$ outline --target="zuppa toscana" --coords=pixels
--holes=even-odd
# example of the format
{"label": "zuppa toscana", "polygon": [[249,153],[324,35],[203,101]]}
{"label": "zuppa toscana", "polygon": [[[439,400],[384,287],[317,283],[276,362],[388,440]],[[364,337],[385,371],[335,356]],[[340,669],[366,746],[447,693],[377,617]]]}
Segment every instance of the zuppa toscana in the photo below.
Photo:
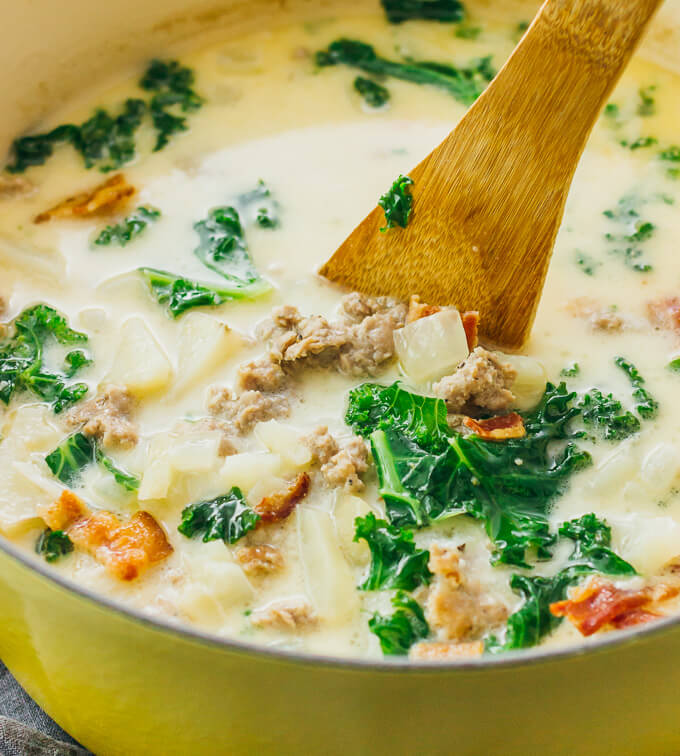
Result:
{"label": "zuppa toscana", "polygon": [[133,78],[69,104],[14,144],[0,179],[0,293],[3,309],[0,339],[0,533],[73,581],[149,614],[254,643],[342,656],[446,660],[551,644],[575,643],[676,612],[680,590],[680,444],[675,396],[680,380],[678,266],[671,253],[680,225],[680,153],[674,128],[680,116],[677,75],[635,59],[600,119],[575,179],[532,338],[521,354],[505,354],[477,340],[477,324],[486,315],[420,301],[399,302],[340,290],[314,273],[370,206],[378,201],[385,211],[385,232],[398,234],[418,208],[418,187],[407,175],[483,90],[519,38],[523,18],[504,25],[479,22],[459,2],[385,2],[383,13],[261,32],[184,55],[152,61]]}

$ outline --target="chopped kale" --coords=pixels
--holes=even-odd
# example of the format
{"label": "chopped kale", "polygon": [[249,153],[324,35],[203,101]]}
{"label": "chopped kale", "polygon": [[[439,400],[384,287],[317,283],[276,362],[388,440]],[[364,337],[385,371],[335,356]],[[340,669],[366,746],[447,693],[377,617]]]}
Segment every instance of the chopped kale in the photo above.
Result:
{"label": "chopped kale", "polygon": [[170,315],[175,318],[192,308],[203,306],[217,306],[230,301],[245,299],[254,299],[270,291],[270,285],[262,280],[247,285],[235,284],[217,287],[209,283],[193,281],[162,270],[144,267],[137,269],[147,283],[152,293],[160,304],[165,305]]}
{"label": "chopped kale", "polygon": [[362,97],[364,101],[369,107],[376,108],[382,107],[390,100],[390,93],[385,87],[373,80],[361,76],[357,76],[354,81],[354,88]]}
{"label": "chopped kale", "polygon": [[408,225],[413,205],[413,197],[411,193],[411,186],[414,184],[411,178],[400,175],[395,181],[390,188],[379,200],[379,206],[383,208],[385,215],[386,223],[385,227],[381,228],[383,232],[397,226],[404,228]]}
{"label": "chopped kale", "polygon": [[658,413],[659,404],[644,387],[645,381],[635,366],[629,361],[622,357],[617,357],[615,360],[616,365],[622,369],[628,376],[633,387],[633,397],[636,402],[635,409],[642,418],[647,419],[653,419]]}
{"label": "chopped kale", "polygon": [[203,105],[203,99],[193,90],[194,74],[192,70],[183,66],[177,61],[153,60],[140,82],[140,88],[154,93],[149,105],[153,124],[157,132],[157,138],[154,151],[159,151],[166,145],[172,135],[187,130],[186,118],[178,113],[189,113],[197,110]]}
{"label": "chopped kale", "polygon": [[658,140],[654,137],[647,136],[645,137],[639,137],[633,141],[621,140],[620,142],[621,146],[626,147],[633,151],[644,148],[647,148],[657,144]]}
{"label": "chopped kale", "polygon": [[656,86],[652,85],[647,87],[638,89],[639,102],[636,111],[638,115],[645,117],[650,116],[655,114],[656,110],[655,98],[653,97],[653,93],[656,89]]}
{"label": "chopped kale", "polygon": [[466,67],[458,67],[448,64],[408,60],[402,61],[392,61],[378,56],[373,47],[360,41],[342,38],[332,42],[327,50],[316,52],[316,64],[321,67],[344,65],[357,68],[370,75],[391,77],[419,84],[427,84],[444,89],[465,105],[471,105],[494,77],[495,73],[491,66],[491,57],[486,57],[472,62]]}
{"label": "chopped kale", "polygon": [[81,399],[89,391],[85,383],[67,384],[67,380],[91,362],[82,350],[69,351],[65,356],[63,369],[59,370],[48,369],[44,364],[46,347],[52,342],[65,346],[87,342],[87,335],[70,329],[65,318],[54,309],[44,304],[39,304],[25,310],[13,320],[13,335],[0,343],[0,401],[8,404],[16,391],[26,391],[51,404],[54,412],[58,414],[65,408]]}
{"label": "chopped kale", "polygon": [[576,263],[586,275],[593,276],[596,270],[601,264],[591,256],[577,250],[576,255]]}
{"label": "chopped kale", "polygon": [[66,143],[73,143],[77,141],[78,127],[70,124],[64,124],[46,133],[31,135],[15,139],[12,145],[12,161],[6,166],[6,170],[11,173],[22,173],[29,167],[42,165],[53,155],[55,145]]}
{"label": "chopped kale", "polygon": [[87,437],[82,433],[78,432],[70,436],[52,452],[46,456],[45,461],[53,474],[63,483],[68,486],[73,486],[79,483],[84,469],[91,464],[96,463],[111,474],[119,485],[128,491],[138,490],[140,483],[140,478],[117,467],[113,460],[102,451],[94,439]]}
{"label": "chopped kale", "polygon": [[392,525],[383,520],[378,520],[372,512],[364,518],[357,518],[355,522],[355,532],[354,541],[365,540],[371,550],[371,564],[368,576],[359,588],[367,591],[390,588],[412,590],[424,583],[428,583],[431,576],[428,566],[429,551],[417,549],[412,533]]}
{"label": "chopped kale", "polygon": [[157,220],[161,214],[159,210],[146,206],[140,206],[131,214],[118,224],[106,226],[99,234],[93,244],[100,246],[107,246],[112,244],[116,244],[123,247],[141,234],[149,224]]}
{"label": "chopped kale", "polygon": [[533,412],[523,415],[527,436],[501,443],[485,441],[475,436],[465,437],[451,430],[446,422],[447,410],[443,400],[411,394],[396,384],[388,387],[364,384],[351,391],[346,421],[359,434],[370,439],[379,478],[379,488],[391,524],[401,527],[420,527],[459,514],[467,514],[483,522],[495,548],[492,562],[526,566],[526,551],[535,550],[539,558],[549,558],[554,536],[549,532],[548,509],[553,500],[562,493],[572,475],[591,463],[590,456],[572,442],[582,434],[570,429],[571,421],[580,414],[580,409],[572,405],[576,395],[567,391],[566,386],[547,384],[544,398]]}
{"label": "chopped kale", "polygon": [[87,169],[97,165],[103,173],[116,169],[129,162],[135,157],[135,133],[140,126],[146,111],[145,101],[138,99],[127,99],[121,114],[114,117],[103,109],[96,110],[93,116],[79,127],[77,139],[72,144],[83,157]]}
{"label": "chopped kale", "polygon": [[74,548],[73,544],[68,534],[63,531],[59,530],[54,531],[47,527],[40,535],[36,543],[36,552],[44,557],[47,562],[52,563],[72,552]]}
{"label": "chopped kale", "polygon": [[606,117],[613,119],[618,119],[620,112],[620,108],[618,104],[612,103],[608,103],[605,107],[603,112]]}
{"label": "chopped kale", "polygon": [[241,195],[237,199],[237,204],[242,214],[246,219],[246,223],[253,222],[262,228],[269,229],[275,229],[280,225],[279,210],[279,204],[273,196],[271,191],[264,181],[260,179],[255,189]]}
{"label": "chopped kale", "polygon": [[257,226],[267,229],[274,229],[278,227],[279,223],[278,217],[272,215],[270,208],[263,207],[258,209],[256,219]]}
{"label": "chopped kale", "polygon": [[189,539],[201,534],[203,542],[222,540],[226,543],[233,544],[256,527],[260,519],[259,515],[249,507],[240,489],[234,486],[228,494],[216,497],[212,499],[187,506],[182,512],[182,520],[177,530]]}
{"label": "chopped kale", "polygon": [[477,26],[472,26],[465,24],[460,24],[455,31],[455,35],[457,38],[469,40],[476,40],[480,36],[482,32],[482,28]]}
{"label": "chopped kale", "polygon": [[574,377],[580,375],[580,367],[578,363],[574,362],[568,366],[562,369],[560,373],[562,377]]}
{"label": "chopped kale", "polygon": [[492,637],[486,642],[487,650],[495,653],[512,649],[527,648],[538,644],[543,637],[553,631],[563,619],[550,613],[550,605],[565,598],[569,587],[586,575],[595,573],[616,576],[633,576],[637,574],[633,567],[611,550],[611,529],[592,513],[562,524],[559,529],[559,537],[572,540],[574,547],[565,567],[552,577],[513,575],[510,584],[512,589],[525,598],[524,604],[508,618],[505,638],[502,643]]}
{"label": "chopped kale", "polygon": [[667,369],[671,371],[671,372],[680,373],[680,358],[676,358],[667,364]]}
{"label": "chopped kale", "polygon": [[465,13],[464,5],[458,0],[381,0],[384,9],[389,22],[393,24],[399,24],[409,20],[417,19],[453,23],[463,20]]}
{"label": "chopped kale", "polygon": [[622,258],[626,266],[637,272],[644,273],[654,270],[651,264],[641,259],[644,253],[640,245],[650,239],[656,230],[653,223],[642,220],[637,205],[643,201],[632,195],[625,195],[620,199],[616,208],[605,210],[603,214],[623,228],[623,232],[605,234],[605,238],[610,244],[609,253]]}
{"label": "chopped kale", "polygon": [[640,420],[631,412],[623,409],[621,402],[615,399],[611,394],[605,395],[599,390],[593,387],[583,398],[580,404],[584,425],[596,428],[605,440],[622,440],[640,431]]}
{"label": "chopped kale", "polygon": [[385,655],[407,655],[411,646],[415,643],[427,637],[430,631],[422,609],[418,603],[400,590],[392,599],[392,604],[396,610],[391,616],[385,616],[377,613],[368,621],[369,629],[379,638],[381,649]]}
{"label": "chopped kale", "polygon": [[[659,153],[659,157],[662,161],[674,164],[676,163],[680,163],[680,146],[672,145]],[[667,175],[671,178],[676,179],[680,177],[680,166],[672,165],[666,169]]]}

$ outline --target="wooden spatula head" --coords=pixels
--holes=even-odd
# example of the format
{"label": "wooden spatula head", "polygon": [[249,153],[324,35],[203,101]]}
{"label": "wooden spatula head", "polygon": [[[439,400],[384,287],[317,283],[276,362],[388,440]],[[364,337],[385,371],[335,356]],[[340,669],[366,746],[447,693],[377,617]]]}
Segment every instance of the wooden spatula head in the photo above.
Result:
{"label": "wooden spatula head", "polygon": [[380,233],[386,218],[379,207],[360,224],[319,272],[327,278],[362,292],[406,299],[413,293],[432,304],[453,305],[462,310],[480,310],[480,333],[488,341],[507,348],[519,348],[529,337],[573,175],[593,124],[624,68],[660,0],[547,0],[513,55],[449,137],[409,174],[413,181],[413,212],[408,226]]}

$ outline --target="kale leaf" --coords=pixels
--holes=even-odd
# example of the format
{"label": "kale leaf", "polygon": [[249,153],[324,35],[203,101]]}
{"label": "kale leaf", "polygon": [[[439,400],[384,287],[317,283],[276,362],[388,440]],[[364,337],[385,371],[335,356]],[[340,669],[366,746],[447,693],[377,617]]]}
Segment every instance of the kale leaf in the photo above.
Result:
{"label": "kale leaf", "polygon": [[638,92],[639,102],[636,111],[638,115],[645,117],[654,115],[656,111],[655,99],[653,93],[656,89],[656,85],[652,85],[639,89]]}
{"label": "kale leaf", "polygon": [[316,55],[316,62],[319,67],[346,65],[360,70],[374,76],[392,77],[418,84],[427,84],[444,89],[465,105],[471,105],[494,77],[495,73],[491,66],[491,58],[487,57],[472,61],[467,67],[458,67],[448,64],[433,62],[408,60],[394,61],[379,57],[372,46],[357,40],[343,38],[334,40],[326,50],[318,51]]}
{"label": "kale leaf", "polygon": [[580,373],[580,367],[577,362],[573,362],[568,366],[564,368],[560,371],[560,375],[564,377],[577,377]]}
{"label": "kale leaf", "polygon": [[407,655],[411,646],[415,643],[427,637],[430,631],[421,606],[413,599],[400,590],[392,599],[392,604],[396,610],[391,616],[384,616],[376,612],[368,622],[369,628],[379,639],[381,648],[385,655]]}
{"label": "kale leaf", "polygon": [[131,161],[135,156],[135,133],[142,123],[146,110],[146,103],[139,99],[127,99],[124,104],[122,114],[113,116],[103,109],[97,109],[92,117],[79,126],[72,142],[73,146],[83,157],[87,169],[97,165],[102,173],[114,170]]}
{"label": "kale leaf", "polygon": [[[672,145],[658,153],[659,157],[662,161],[674,164],[676,163],[680,163],[680,146]],[[672,165],[665,170],[670,178],[676,179],[680,177],[680,166]]]}
{"label": "kale leaf", "polygon": [[148,224],[152,223],[158,219],[161,214],[159,210],[146,206],[140,206],[120,223],[107,226],[101,231],[93,243],[99,246],[107,246],[112,244],[116,244],[123,247],[141,234],[147,228]]}
{"label": "kale leaf", "polygon": [[76,143],[78,134],[78,127],[71,124],[66,124],[57,127],[46,133],[31,135],[15,139],[12,145],[12,161],[6,166],[6,170],[11,173],[22,173],[29,167],[43,165],[53,154],[55,146],[64,143]]}
{"label": "kale leaf", "polygon": [[384,231],[398,226],[405,228],[408,224],[412,210],[413,200],[410,187],[414,184],[411,178],[400,175],[394,182],[390,188],[379,200],[378,205],[383,208],[385,214],[386,226],[379,230]]}
{"label": "kale leaf", "polygon": [[171,136],[188,129],[185,117],[179,114],[196,111],[203,105],[203,99],[193,90],[194,74],[192,70],[183,66],[177,61],[164,61],[156,59],[152,61],[139,83],[142,89],[155,93],[149,104],[153,124],[157,132],[157,137],[154,151],[158,151],[167,145]]}
{"label": "kale leaf", "polygon": [[429,551],[417,549],[411,532],[389,524],[385,520],[377,519],[373,513],[368,513],[366,518],[356,518],[354,542],[364,539],[371,550],[371,564],[368,576],[359,588],[367,591],[390,588],[412,590],[424,583],[428,583],[431,576],[428,566]]}
{"label": "kale leaf", "polygon": [[417,19],[453,23],[463,20],[465,13],[464,5],[458,0],[382,0],[382,4],[389,22],[393,24],[399,24],[408,20]]}
{"label": "kale leaf", "polygon": [[44,367],[45,352],[50,342],[62,345],[68,345],[87,342],[87,335],[70,329],[64,316],[48,305],[38,304],[25,310],[16,317],[12,324],[14,334],[0,343],[0,400],[7,405],[15,392],[26,391],[51,404],[54,412],[59,413],[68,406],[80,400],[89,390],[85,383],[67,384],[67,380],[91,362],[82,350],[69,351],[65,356],[63,368],[59,371]]}
{"label": "kale leaf", "polygon": [[150,290],[160,304],[165,305],[170,315],[175,318],[192,308],[203,306],[216,306],[231,301],[245,299],[254,299],[270,291],[270,285],[261,279],[248,285],[215,286],[205,282],[198,282],[178,276],[169,272],[147,267],[137,269],[149,286]]}
{"label": "kale leaf", "polygon": [[361,76],[357,76],[354,81],[354,88],[362,97],[364,101],[369,107],[376,108],[382,107],[390,100],[390,93],[384,86],[373,80]]}
{"label": "kale leaf", "polygon": [[74,546],[68,534],[60,530],[53,531],[49,527],[42,532],[37,541],[35,548],[36,552],[44,557],[48,563],[52,563],[56,561],[61,557],[73,552]]}
{"label": "kale leaf", "polygon": [[617,576],[633,576],[637,574],[633,567],[611,550],[611,530],[607,524],[591,513],[562,524],[559,529],[559,537],[570,539],[574,544],[573,550],[564,568],[552,577],[513,575],[510,585],[513,590],[525,598],[524,604],[508,618],[504,643],[500,643],[496,638],[490,638],[486,643],[487,650],[495,653],[511,649],[527,648],[538,644],[543,637],[553,631],[563,619],[550,613],[550,605],[565,598],[569,587],[579,581],[584,575],[596,573]]}
{"label": "kale leaf", "polygon": [[653,419],[658,413],[659,404],[644,387],[645,381],[635,366],[629,361],[622,357],[615,358],[615,364],[623,370],[628,376],[633,387],[633,397],[636,402],[635,409],[642,418],[647,419]]}
{"label": "kale leaf", "polygon": [[79,431],[69,437],[45,458],[45,462],[55,476],[63,483],[68,486],[79,484],[84,468],[91,464],[96,463],[109,472],[114,478],[117,483],[128,491],[134,491],[138,489],[140,484],[140,479],[118,467],[99,447],[95,440],[86,436]]}
{"label": "kale leaf", "polygon": [[640,245],[652,237],[655,227],[653,223],[641,220],[637,204],[642,201],[633,195],[625,195],[619,200],[616,208],[605,210],[603,215],[623,227],[622,233],[606,233],[605,238],[611,245],[609,252],[622,258],[626,266],[637,272],[643,273],[650,272],[654,266],[640,259],[644,253]]}
{"label": "kale leaf", "polygon": [[241,210],[247,221],[252,221],[262,228],[269,229],[275,229],[280,225],[279,208],[279,204],[273,196],[271,191],[264,181],[260,179],[255,189],[241,195],[237,199],[237,204]]}
{"label": "kale leaf", "polygon": [[585,394],[580,404],[584,424],[598,429],[605,440],[622,440],[640,431],[640,421],[631,411],[623,410],[621,402],[615,399],[612,394],[604,395],[599,389],[594,388]]}
{"label": "kale leaf", "polygon": [[397,384],[388,387],[365,384],[350,392],[346,421],[358,434],[369,438],[378,473],[380,491],[391,524],[401,527],[423,527],[435,521],[459,514],[468,514],[483,523],[496,548],[491,561],[526,566],[526,550],[535,549],[539,558],[547,558],[555,537],[550,533],[547,514],[550,503],[562,493],[571,475],[591,463],[590,455],[572,442],[583,434],[570,430],[571,421],[581,413],[578,407],[572,406],[575,396],[562,385],[547,384],[543,399],[533,412],[523,416],[527,436],[499,443],[483,440],[476,436],[465,437],[451,430],[446,421],[446,407],[443,400],[407,392]]}
{"label": "kale leaf", "polygon": [[260,518],[258,514],[249,507],[239,487],[233,487],[228,494],[187,506],[182,512],[182,519],[178,529],[180,533],[189,538],[203,534],[203,542],[222,540],[226,543],[233,544],[258,525]]}

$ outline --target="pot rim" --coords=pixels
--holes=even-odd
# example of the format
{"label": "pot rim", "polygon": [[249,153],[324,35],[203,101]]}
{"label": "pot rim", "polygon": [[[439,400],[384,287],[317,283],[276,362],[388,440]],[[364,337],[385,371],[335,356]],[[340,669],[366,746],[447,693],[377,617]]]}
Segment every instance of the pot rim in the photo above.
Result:
{"label": "pot rim", "polygon": [[78,585],[51,570],[46,564],[42,564],[0,535],[0,550],[24,567],[57,586],[100,608],[105,609],[150,629],[211,648],[224,649],[254,657],[263,657],[284,663],[359,671],[443,674],[458,670],[485,672],[492,669],[525,667],[613,650],[621,646],[634,644],[644,638],[662,633],[680,624],[680,616],[670,616],[637,628],[618,630],[597,640],[553,649],[538,648],[509,651],[501,655],[488,655],[462,660],[443,662],[408,661],[408,657],[386,658],[378,660],[320,655],[258,645],[231,638],[222,638],[212,633],[174,623],[161,617],[153,617],[90,589]]}

